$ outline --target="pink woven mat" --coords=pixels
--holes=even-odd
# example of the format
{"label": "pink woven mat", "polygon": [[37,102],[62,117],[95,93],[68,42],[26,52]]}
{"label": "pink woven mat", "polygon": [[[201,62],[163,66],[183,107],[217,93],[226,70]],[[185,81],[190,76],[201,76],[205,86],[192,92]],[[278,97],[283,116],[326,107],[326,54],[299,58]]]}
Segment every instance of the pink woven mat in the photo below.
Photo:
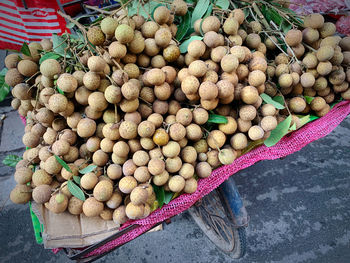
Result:
{"label": "pink woven mat", "polygon": [[103,246],[89,253],[87,256],[99,255],[109,251],[114,248],[132,240],[150,229],[156,224],[181,213],[190,208],[193,204],[216,188],[233,174],[252,165],[261,160],[271,160],[287,156],[301,149],[308,144],[327,135],[337,127],[350,113],[350,101],[344,101],[337,104],[327,115],[308,124],[296,131],[284,137],[279,143],[274,146],[269,148],[263,145],[242,156],[234,161],[231,165],[227,165],[214,170],[210,177],[198,180],[198,188],[196,192],[192,194],[184,194],[173,200],[170,203],[155,211],[148,218],[133,221],[129,221],[123,225],[122,229],[132,224],[137,224],[140,226],[132,230],[120,237],[107,243]]}

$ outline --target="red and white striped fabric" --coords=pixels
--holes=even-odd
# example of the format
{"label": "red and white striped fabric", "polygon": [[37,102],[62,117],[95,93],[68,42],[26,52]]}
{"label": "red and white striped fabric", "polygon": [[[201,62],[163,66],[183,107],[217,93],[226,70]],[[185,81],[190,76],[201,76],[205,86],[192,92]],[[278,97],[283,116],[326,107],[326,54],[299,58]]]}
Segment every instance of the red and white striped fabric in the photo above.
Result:
{"label": "red and white striped fabric", "polygon": [[61,16],[56,13],[59,8],[56,0],[26,0],[26,7],[23,5],[22,0],[0,0],[0,49],[12,49],[19,50],[24,42],[39,41],[45,38],[50,38],[52,33],[63,34],[66,30],[66,22]]}

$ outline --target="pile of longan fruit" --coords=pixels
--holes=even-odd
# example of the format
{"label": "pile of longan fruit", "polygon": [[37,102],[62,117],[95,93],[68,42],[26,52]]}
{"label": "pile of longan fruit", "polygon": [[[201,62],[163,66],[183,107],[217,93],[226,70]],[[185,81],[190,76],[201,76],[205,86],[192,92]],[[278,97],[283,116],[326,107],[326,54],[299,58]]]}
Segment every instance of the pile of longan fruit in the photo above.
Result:
{"label": "pile of longan fruit", "polygon": [[[170,192],[191,194],[196,191],[198,178],[205,178],[211,175],[212,170],[224,164],[231,164],[251,142],[268,138],[272,130],[291,113],[296,127],[300,126],[298,114],[314,113],[323,117],[330,109],[329,104],[339,97],[350,99],[350,72],[347,68],[350,62],[350,37],[341,38],[335,35],[335,25],[325,22],[321,15],[315,14],[305,17],[305,30],[292,29],[285,35],[289,56],[278,52],[275,44],[279,40],[273,35],[264,41],[260,22],[245,23],[243,10],[234,9],[223,22],[217,16],[209,16],[194,23],[194,35],[204,34],[202,40],[197,39],[191,42],[185,55],[180,53],[179,45],[174,39],[178,28],[174,23],[174,16],[184,16],[187,12],[187,4],[182,0],[175,0],[170,8],[161,5],[155,9],[152,19],[147,20],[138,14],[130,17],[122,10],[113,17],[105,17],[99,26],[90,27],[86,37],[96,48],[96,53],[86,50],[79,57],[79,63],[72,74],[66,72],[61,63],[54,59],[44,60],[39,67],[40,50],[51,51],[53,46],[50,40],[29,44],[31,57],[13,54],[6,57],[5,64],[8,69],[5,80],[12,88],[12,106],[27,120],[23,142],[27,148],[16,168],[15,179],[18,184],[11,193],[11,200],[16,203],[25,203],[31,200],[44,205],[54,213],[68,212],[74,215],[96,216],[122,224],[128,220],[147,217],[155,207],[156,195],[151,184]],[[262,92],[272,96],[284,96],[288,109],[278,110],[271,104],[264,104],[261,96]],[[83,202],[69,191],[67,181],[77,177],[87,199]],[[227,123],[213,124],[207,122],[211,113],[227,117]],[[61,158],[69,167],[71,172],[62,166],[55,155]],[[315,97],[309,105],[304,96]],[[90,172],[82,174],[80,170],[90,168]],[[307,54],[304,42],[309,46]]]}

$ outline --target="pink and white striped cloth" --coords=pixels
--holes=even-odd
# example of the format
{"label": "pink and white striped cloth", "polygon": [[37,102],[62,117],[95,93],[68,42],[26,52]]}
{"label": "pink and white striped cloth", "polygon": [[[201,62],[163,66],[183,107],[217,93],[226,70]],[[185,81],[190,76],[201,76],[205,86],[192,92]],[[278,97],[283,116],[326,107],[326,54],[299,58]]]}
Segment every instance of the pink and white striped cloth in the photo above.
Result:
{"label": "pink and white striped cloth", "polygon": [[22,0],[0,0],[0,49],[10,49],[19,50],[24,42],[39,41],[45,38],[50,38],[53,33],[61,34],[66,31],[66,21],[56,13],[59,8],[56,0],[32,0],[26,1],[26,7],[23,5]]}

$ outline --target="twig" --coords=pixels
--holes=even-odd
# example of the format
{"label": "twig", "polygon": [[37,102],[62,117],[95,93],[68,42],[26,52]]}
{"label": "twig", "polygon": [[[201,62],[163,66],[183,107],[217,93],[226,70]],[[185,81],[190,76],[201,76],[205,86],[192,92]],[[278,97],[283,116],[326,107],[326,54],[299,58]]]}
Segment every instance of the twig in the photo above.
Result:
{"label": "twig", "polygon": [[[262,31],[275,45],[281,52],[287,56],[289,56],[280,46],[280,45],[275,42],[272,38],[266,31]],[[251,14],[255,21],[259,22],[256,17],[255,17],[253,12],[251,8],[249,8],[249,10]],[[270,29],[268,30],[275,33],[277,31],[273,31],[273,29],[267,24],[266,26],[265,23],[263,23],[266,28],[267,25],[267,29]],[[255,4],[256,9],[254,9],[256,13],[257,12],[258,14],[258,10],[263,17],[264,17],[257,6]],[[267,22],[265,19],[265,18],[263,19]],[[259,13],[258,15],[260,16]]]}
{"label": "twig", "polygon": [[275,27],[275,29],[279,32],[280,36],[284,42],[287,47],[288,48],[289,48],[293,56],[293,59],[297,62],[299,63],[297,64],[301,64],[301,63],[296,56],[293,50],[287,43],[282,32],[280,32],[276,24],[272,21],[269,22]]}
{"label": "twig", "polygon": [[303,42],[302,44],[310,50],[314,52],[316,52],[318,51],[307,44]]}
{"label": "twig", "polygon": [[35,73],[24,82],[28,83],[29,81],[30,80],[34,77],[40,73],[40,71],[38,71]]}
{"label": "twig", "polygon": [[87,32],[83,25],[78,22],[71,17],[69,15],[65,14],[59,10],[56,12],[64,18],[75,24],[79,29],[82,33],[85,41],[89,47],[97,53],[96,49],[91,45],[90,44],[87,38]]}
{"label": "twig", "polygon": [[[265,18],[264,16],[259,9],[255,2],[252,5],[252,6],[254,10],[258,16],[259,18],[267,29],[272,30]],[[253,16],[255,20],[257,19]],[[251,9],[250,10],[251,12]]]}
{"label": "twig", "polygon": [[84,4],[83,6],[87,8],[98,12],[103,14],[112,15],[113,13],[114,12],[104,10],[96,7],[94,6],[92,6]]}

